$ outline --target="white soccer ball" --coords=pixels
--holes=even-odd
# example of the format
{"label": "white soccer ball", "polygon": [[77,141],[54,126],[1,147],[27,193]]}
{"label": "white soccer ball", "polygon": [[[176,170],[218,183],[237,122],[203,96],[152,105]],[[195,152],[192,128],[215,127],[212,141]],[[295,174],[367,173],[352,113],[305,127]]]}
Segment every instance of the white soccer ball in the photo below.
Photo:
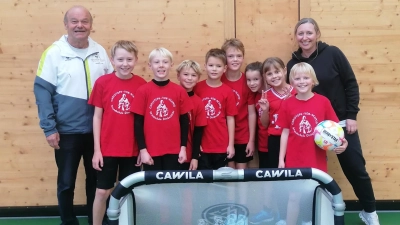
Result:
{"label": "white soccer ball", "polygon": [[341,146],[342,145],[342,141],[344,138],[344,131],[342,127],[337,123],[333,121],[329,120],[326,120],[321,122],[315,127],[314,134],[314,140],[317,146],[326,151],[331,151],[337,147]]}

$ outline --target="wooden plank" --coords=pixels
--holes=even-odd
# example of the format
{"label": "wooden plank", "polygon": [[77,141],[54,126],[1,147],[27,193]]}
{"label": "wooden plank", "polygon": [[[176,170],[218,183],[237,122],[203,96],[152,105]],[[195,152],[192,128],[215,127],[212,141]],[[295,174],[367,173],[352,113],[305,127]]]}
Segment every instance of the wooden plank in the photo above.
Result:
{"label": "wooden plank", "polygon": [[235,22],[235,0],[224,0],[224,20],[225,24],[224,29],[225,33],[225,39],[235,38],[236,37],[235,30],[236,25]]}
{"label": "wooden plank", "polygon": [[275,56],[279,57],[286,61],[290,58],[291,53],[294,49],[293,34],[293,26],[298,20],[298,5],[297,0],[271,0],[267,1],[263,0],[236,0],[236,34],[237,38],[241,39],[246,49],[245,62],[248,63],[255,61],[263,61],[268,57]]}
{"label": "wooden plank", "polygon": [[299,19],[305,18],[309,18],[310,17],[311,9],[311,0],[299,0]]}

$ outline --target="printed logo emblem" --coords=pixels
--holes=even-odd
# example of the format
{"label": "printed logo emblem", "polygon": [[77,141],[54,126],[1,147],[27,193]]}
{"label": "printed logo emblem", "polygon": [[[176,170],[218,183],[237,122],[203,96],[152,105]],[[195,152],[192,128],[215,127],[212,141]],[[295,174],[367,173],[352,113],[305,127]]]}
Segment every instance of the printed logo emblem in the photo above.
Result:
{"label": "printed logo emblem", "polygon": [[292,124],[292,129],[294,133],[301,137],[306,137],[313,136],[314,134],[314,129],[315,127],[318,123],[316,116],[308,112],[303,112],[305,113],[300,113],[295,116],[292,121],[291,126]]}
{"label": "printed logo emblem", "polygon": [[119,114],[128,114],[130,113],[130,109],[131,103],[134,97],[134,95],[128,91],[118,91],[112,96],[111,101],[111,107],[113,111]]}
{"label": "printed logo emblem", "polygon": [[173,100],[167,97],[158,97],[153,100],[150,105],[150,114],[154,119],[159,120],[167,120],[171,118],[174,115],[175,111],[176,105]]}
{"label": "printed logo emblem", "polygon": [[233,89],[233,91],[236,97],[237,103],[236,101],[236,106],[238,106],[240,102],[241,98],[239,94],[236,90]]}
{"label": "printed logo emblem", "polygon": [[207,208],[202,212],[202,219],[198,220],[198,224],[213,225],[237,224],[247,224],[247,220],[249,213],[248,208],[243,205],[239,204],[227,203],[222,204],[214,205]]}
{"label": "printed logo emblem", "polygon": [[278,114],[277,113],[273,115],[273,121],[272,119],[271,124],[275,125],[275,127],[273,128],[277,129],[281,129],[281,127],[276,124],[278,118]]}
{"label": "printed logo emblem", "polygon": [[213,119],[219,116],[221,112],[221,103],[216,99],[212,97],[207,97],[202,99],[203,103],[205,103],[205,107],[206,117],[209,119]]}
{"label": "printed logo emblem", "polygon": [[100,57],[98,53],[96,53],[92,56],[94,57],[91,57],[92,62],[94,62],[96,64],[102,64],[106,61]]}

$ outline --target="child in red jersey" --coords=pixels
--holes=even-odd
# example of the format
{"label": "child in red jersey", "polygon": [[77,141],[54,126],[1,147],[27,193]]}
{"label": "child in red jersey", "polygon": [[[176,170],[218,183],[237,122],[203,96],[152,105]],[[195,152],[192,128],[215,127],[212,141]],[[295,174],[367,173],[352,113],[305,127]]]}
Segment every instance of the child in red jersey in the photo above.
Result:
{"label": "child in red jersey", "polygon": [[[248,221],[250,225],[251,224],[260,224],[273,221],[275,218],[275,214],[273,208],[275,208],[275,202],[272,197],[273,191],[273,187],[272,183],[267,183],[263,186],[263,190],[259,194],[259,198],[263,200],[258,205],[256,202],[255,206],[263,209],[249,217]],[[258,102],[261,98],[265,98],[265,92],[268,88],[263,78],[262,73],[262,62],[254,62],[247,65],[245,69],[245,72],[248,86],[253,93],[256,93],[255,102]],[[257,144],[259,163],[259,168],[268,168],[267,164],[268,160],[268,129],[262,125],[260,118],[263,113],[263,111],[259,103],[256,103],[256,110],[258,113],[257,126],[257,130],[256,134],[257,138]]]}
{"label": "child in red jersey", "polygon": [[264,165],[268,168],[277,168],[279,163],[280,137],[282,130],[277,124],[278,119],[279,121],[280,111],[283,101],[296,92],[293,87],[286,83],[286,70],[285,65],[281,59],[276,57],[272,57],[266,59],[263,63],[262,71],[264,78],[267,83],[271,88],[267,90],[264,96],[258,102],[263,112],[261,116],[261,121],[264,126],[268,128],[268,158]]}
{"label": "child in red jersey", "polygon": [[[200,153],[200,147],[204,128],[207,124],[207,120],[202,100],[195,94],[193,90],[199,79],[201,74],[201,70],[199,65],[197,62],[190,60],[185,60],[179,64],[176,70],[178,75],[178,80],[180,84],[187,92],[193,105],[193,109],[189,113],[189,118],[190,122],[189,129],[188,144],[186,149],[187,153],[187,161],[181,165],[181,170],[196,170],[198,167],[198,160]],[[184,188],[178,191],[182,194],[184,200],[181,209],[185,212],[182,216],[182,224],[192,224],[192,213],[194,204],[193,197],[195,195],[195,191],[190,188]]]}
{"label": "child in red jersey", "polygon": [[234,117],[237,113],[236,100],[231,88],[221,82],[221,77],[226,69],[226,56],[224,51],[220,49],[212,49],[207,52],[205,60],[205,65],[208,77],[207,79],[198,83],[195,88],[195,93],[202,99],[205,109],[207,120],[207,126],[205,127],[201,144],[202,150],[199,160],[199,169],[217,169],[226,165],[226,159],[232,158],[235,154],[234,147],[235,123],[235,119]]}
{"label": "child in red jersey", "polygon": [[118,178],[120,181],[129,175],[140,170],[139,166],[135,166],[138,154],[138,149],[134,139],[133,140],[134,132],[132,124],[134,120],[133,115],[130,111],[136,106],[132,103],[138,88],[147,83],[144,79],[131,73],[137,61],[138,49],[132,42],[120,40],[111,49],[111,60],[116,72],[100,77],[95,84],[88,103],[95,106],[93,122],[94,146],[95,152],[92,160],[93,168],[97,170],[97,188],[93,208],[93,224],[97,225],[101,225],[104,216],[106,205],[106,201],[110,194],[116,180],[117,174],[117,170],[119,174]]}
{"label": "child in red jersey", "polygon": [[247,168],[248,164],[253,158],[257,118],[254,102],[254,95],[247,86],[246,77],[240,70],[243,62],[245,50],[242,42],[238,39],[227,39],[221,48],[225,51],[227,58],[227,69],[221,79],[222,82],[232,88],[236,98],[236,105],[238,109],[238,113],[235,117],[235,142],[234,140],[235,155],[232,159],[228,159],[228,166],[238,169],[243,169]]}
{"label": "child in red jersey", "polygon": [[[318,147],[314,141],[314,130],[318,123],[326,120],[339,121],[333,109],[329,100],[323,96],[312,92],[312,87],[319,85],[313,67],[306,63],[302,62],[293,66],[290,72],[289,79],[297,93],[283,102],[282,109],[278,123],[282,128],[279,163],[279,168],[293,168],[310,167],[319,169],[323,171],[327,172],[327,167],[326,152]],[[289,199],[287,211],[287,225],[293,225],[297,224],[297,220],[299,213],[301,194],[293,190],[289,195]],[[348,143],[344,138],[342,145],[334,149],[335,154],[340,154],[346,150]],[[309,217],[306,221],[311,220]]]}
{"label": "child in red jersey", "polygon": [[135,137],[137,141],[140,152],[138,159],[138,164],[143,163],[143,170],[175,170],[180,169],[180,165],[186,161],[186,150],[189,126],[189,119],[188,112],[192,109],[192,105],[187,93],[182,87],[172,82],[168,78],[170,69],[173,64],[171,52],[164,48],[157,48],[152,51],[149,56],[149,68],[152,70],[154,77],[150,82],[138,89],[134,101],[135,107],[131,109],[134,114]]}
{"label": "child in red jersey", "polygon": [[258,102],[264,95],[265,97],[265,92],[268,88],[261,74],[262,66],[262,62],[254,62],[247,65],[245,69],[246,78],[247,82],[247,85],[252,92],[255,93],[256,111],[258,112],[256,136],[257,136],[257,145],[259,160],[259,168],[267,168],[266,164],[268,157],[268,132],[267,128],[262,125],[261,120],[261,116],[263,111]]}
{"label": "child in red jersey", "polygon": [[196,170],[198,166],[198,160],[200,152],[200,146],[204,128],[207,124],[207,120],[202,100],[194,93],[193,89],[199,80],[201,73],[200,65],[196,62],[191,60],[185,60],[177,67],[178,79],[180,84],[187,92],[192,102],[193,108],[189,113],[189,129],[188,144],[186,150],[187,155],[187,159],[185,163],[183,163],[181,169],[188,170]]}

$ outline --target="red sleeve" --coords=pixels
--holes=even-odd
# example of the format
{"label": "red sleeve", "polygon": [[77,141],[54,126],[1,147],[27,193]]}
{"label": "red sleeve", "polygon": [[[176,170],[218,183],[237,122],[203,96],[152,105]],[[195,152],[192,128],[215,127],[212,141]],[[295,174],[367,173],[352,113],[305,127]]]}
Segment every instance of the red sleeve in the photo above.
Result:
{"label": "red sleeve", "polygon": [[101,83],[101,81],[100,79],[96,81],[91,93],[90,98],[88,102],[88,104],[101,108],[103,108],[103,104],[102,102],[103,96],[102,98],[103,91],[103,87]]}
{"label": "red sleeve", "polygon": [[331,120],[335,122],[339,122],[339,120],[330,102],[327,98],[324,97],[325,112],[325,117],[327,120]]}
{"label": "red sleeve", "polygon": [[289,108],[288,100],[284,100],[282,103],[282,106],[280,110],[279,116],[276,122],[279,127],[284,128],[290,128],[290,119],[288,114]]}
{"label": "red sleeve", "polygon": [[180,96],[180,115],[186,114],[187,113],[194,108],[192,102],[189,97],[187,93],[183,88],[179,86]]}
{"label": "red sleeve", "polygon": [[252,92],[251,91],[247,86],[246,84],[246,87],[245,87],[247,91],[248,95],[247,101],[247,105],[254,105],[255,103],[255,98],[256,94]]}
{"label": "red sleeve", "polygon": [[226,105],[226,110],[225,112],[226,116],[234,116],[238,114],[238,112],[236,104],[236,98],[233,91],[229,89],[227,92]]}
{"label": "red sleeve", "polygon": [[194,126],[206,126],[207,124],[207,120],[204,105],[200,99],[196,102],[196,106],[194,106],[196,111],[194,112],[196,113],[195,116],[196,119],[194,123]]}
{"label": "red sleeve", "polygon": [[145,86],[141,86],[136,92],[136,93],[133,100],[133,106],[130,111],[137,114],[142,115],[144,116],[146,111],[146,100],[147,102],[146,90]]}

